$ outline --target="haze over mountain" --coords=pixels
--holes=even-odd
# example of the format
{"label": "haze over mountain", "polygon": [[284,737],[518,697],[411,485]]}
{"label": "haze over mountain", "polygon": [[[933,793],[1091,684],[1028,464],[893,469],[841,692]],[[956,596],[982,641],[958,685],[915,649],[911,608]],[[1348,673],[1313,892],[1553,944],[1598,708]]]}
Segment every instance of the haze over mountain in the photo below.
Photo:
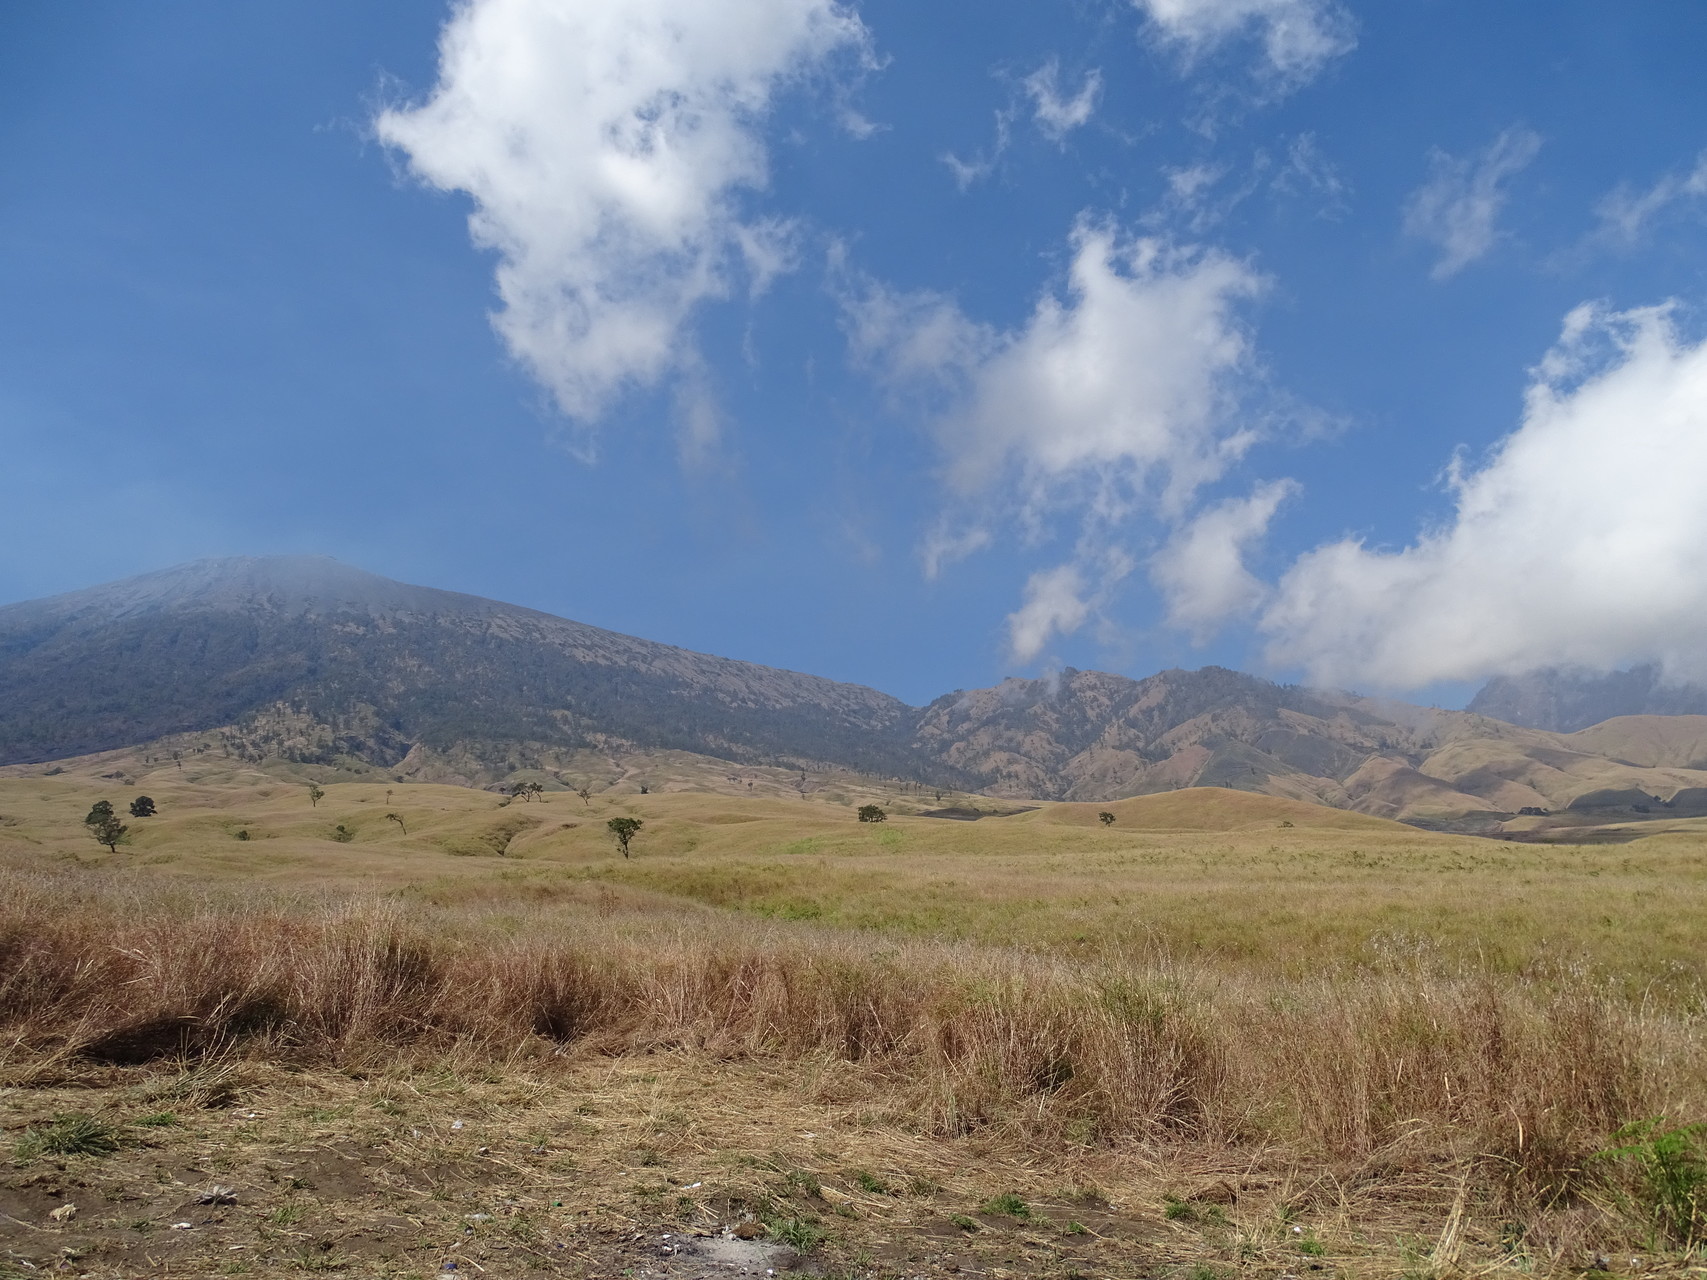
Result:
{"label": "haze over mountain", "polygon": [[[1058,676],[948,694],[919,709],[874,689],[678,649],[491,600],[399,583],[319,557],[212,559],[60,596],[0,608],[0,765],[42,762],[193,733],[217,738],[218,751],[245,761],[379,768],[411,777],[497,782],[521,769],[563,768],[573,753],[675,750],[750,765],[846,769],[1011,797],[1099,801],[1204,785],[1259,792],[1424,823],[1498,823],[1526,810],[1590,815],[1707,812],[1707,717],[1628,716],[1564,735],[1467,711],[1447,711],[1271,682],[1220,667],[1165,671],[1144,679],[1068,668]],[[1555,675],[1485,689],[1477,703],[1498,706],[1524,690],[1561,688]],[[1593,700],[1536,697],[1516,709],[1559,716]]]}
{"label": "haze over mountain", "polygon": [[1571,733],[1619,716],[1658,715],[1707,715],[1707,687],[1665,680],[1659,668],[1651,664],[1611,673],[1544,669],[1512,677],[1497,677],[1486,684],[1469,704],[1469,710],[1528,727]]}
{"label": "haze over mountain", "polygon": [[[905,739],[909,710],[900,700],[867,688],[681,650],[478,597],[397,583],[323,557],[245,557],[201,561],[120,582],[0,609],[0,763],[40,760],[139,743],[168,734],[237,725],[246,751],[329,762],[343,754],[392,766],[418,746],[443,751],[462,746],[498,764],[514,742],[569,749],[616,741],[746,760],[797,762],[828,760],[885,774],[918,772]],[[281,724],[281,708],[307,723]]]}

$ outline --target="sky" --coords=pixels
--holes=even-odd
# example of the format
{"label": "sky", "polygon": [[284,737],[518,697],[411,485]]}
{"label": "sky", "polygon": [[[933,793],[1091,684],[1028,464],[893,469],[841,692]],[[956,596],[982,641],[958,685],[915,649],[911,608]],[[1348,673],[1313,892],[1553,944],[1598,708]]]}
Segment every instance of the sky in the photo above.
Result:
{"label": "sky", "polygon": [[672,644],[872,685],[911,701],[1072,666],[1131,674],[1217,663],[1270,676],[1459,706],[1489,676],[1555,665],[1601,670],[1654,661],[1679,678],[1707,678],[1707,12],[1698,0],[1490,5],[1478,0],[992,0],[976,6],[818,0],[267,0],[13,1],[0,8],[0,602],[33,598],[213,555],[319,553],[398,579],[498,598]]}

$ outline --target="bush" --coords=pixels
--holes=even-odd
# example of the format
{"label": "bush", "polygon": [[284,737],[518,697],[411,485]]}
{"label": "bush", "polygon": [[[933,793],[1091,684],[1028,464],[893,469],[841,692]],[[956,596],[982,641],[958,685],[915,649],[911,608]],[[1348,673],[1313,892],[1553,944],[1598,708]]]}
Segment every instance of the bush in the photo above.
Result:
{"label": "bush", "polygon": [[858,821],[862,823],[880,823],[886,821],[887,814],[878,804],[867,804],[860,807],[857,813]]}

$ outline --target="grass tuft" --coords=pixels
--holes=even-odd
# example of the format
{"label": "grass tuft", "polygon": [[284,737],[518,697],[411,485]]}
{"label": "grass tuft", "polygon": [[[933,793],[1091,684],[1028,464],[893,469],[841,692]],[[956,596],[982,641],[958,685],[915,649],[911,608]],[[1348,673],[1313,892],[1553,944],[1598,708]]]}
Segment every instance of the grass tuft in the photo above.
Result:
{"label": "grass tuft", "polygon": [[118,1130],[97,1119],[81,1112],[58,1116],[46,1125],[28,1127],[14,1146],[17,1159],[25,1162],[48,1156],[105,1156],[117,1151],[122,1144]]}

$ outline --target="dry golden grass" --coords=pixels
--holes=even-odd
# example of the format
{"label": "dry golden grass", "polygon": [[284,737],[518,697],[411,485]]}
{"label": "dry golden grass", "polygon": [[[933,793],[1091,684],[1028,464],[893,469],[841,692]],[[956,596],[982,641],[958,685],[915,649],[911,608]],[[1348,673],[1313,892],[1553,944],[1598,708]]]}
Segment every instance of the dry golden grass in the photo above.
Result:
{"label": "dry golden grass", "polygon": [[[949,1221],[1005,1190],[1072,1214],[1061,1188],[1093,1181],[1105,1190],[1091,1240],[1012,1224],[988,1235],[1036,1274],[1067,1274],[1069,1254],[1115,1271],[1135,1257],[1236,1268],[1302,1261],[1293,1224],[1341,1265],[1376,1272],[1580,1266],[1597,1250],[1656,1256],[1597,1152],[1630,1120],[1707,1117],[1707,1043],[1701,987],[1704,881],[1699,843],[1680,837],[1584,850],[1475,842],[1266,797],[1192,792],[961,824],[901,815],[872,829],[825,800],[623,794],[508,804],[460,788],[339,784],[314,808],[300,786],[157,775],[124,789],[84,776],[0,779],[0,1067],[15,1128],[91,1085],[115,1108],[170,1061],[249,1063],[266,1090],[416,1088],[439,1071],[539,1093],[506,1123],[573,1126],[548,1095],[651,1074],[675,1133],[703,1134],[684,1168],[731,1160],[712,1218],[782,1195],[786,1172],[807,1167],[854,1202],[808,1195],[789,1212],[820,1218],[880,1271],[910,1274],[890,1246],[937,1260],[979,1245]],[[115,856],[78,830],[89,802],[142,790],[162,807]],[[669,1218],[672,1192],[628,1193],[611,1155],[588,1182],[604,1229]],[[633,860],[619,858],[601,829],[617,813],[645,821]],[[870,1192],[850,1170],[947,1189],[898,1197]],[[626,1092],[608,1122],[626,1144],[645,1121]],[[785,1135],[837,1133],[827,1158]],[[528,1249],[567,1229],[531,1220]],[[546,1167],[513,1177],[542,1193]],[[1165,1196],[1201,1202],[1167,1217]],[[649,1147],[681,1164],[662,1132]]]}

